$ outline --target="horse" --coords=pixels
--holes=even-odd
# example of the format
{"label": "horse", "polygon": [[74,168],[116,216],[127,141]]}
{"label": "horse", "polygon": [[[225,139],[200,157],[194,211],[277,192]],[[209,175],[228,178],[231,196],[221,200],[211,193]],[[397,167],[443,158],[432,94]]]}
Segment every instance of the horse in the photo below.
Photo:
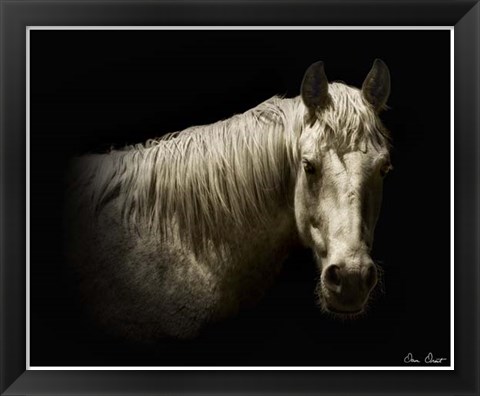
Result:
{"label": "horse", "polygon": [[320,311],[341,318],[355,318],[363,314],[379,278],[379,270],[370,255],[381,204],[383,180],[390,169],[390,134],[380,119],[390,93],[390,72],[384,61],[376,58],[360,89],[327,79],[323,62],[319,61],[307,68],[297,97],[287,98],[276,96],[243,113],[210,125],[196,126],[136,145],[99,154],[87,154],[71,159],[66,218],[67,250],[77,278],[83,304],[97,323],[112,334],[135,340],[153,340],[163,337],[186,339],[196,338],[207,325],[232,316],[258,302],[272,283],[292,249],[301,246],[311,249],[319,276],[314,293]]}

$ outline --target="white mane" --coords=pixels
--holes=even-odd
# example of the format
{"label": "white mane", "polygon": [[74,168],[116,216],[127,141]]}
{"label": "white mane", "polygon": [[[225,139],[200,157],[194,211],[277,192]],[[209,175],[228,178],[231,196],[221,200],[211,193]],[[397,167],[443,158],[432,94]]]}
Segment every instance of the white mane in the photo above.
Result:
{"label": "white mane", "polygon": [[217,240],[230,228],[240,226],[254,227],[266,219],[266,212],[273,209],[271,204],[288,199],[288,188],[295,172],[295,151],[297,135],[301,131],[302,112],[297,110],[301,104],[298,100],[275,97],[242,114],[210,125],[195,127],[119,151],[113,151],[106,155],[92,155],[84,158],[77,166],[81,176],[80,185],[87,186],[91,206],[98,210],[114,197],[118,198],[124,220],[130,224],[148,228],[149,232],[167,235],[172,232],[172,224],[176,225],[184,242],[194,245],[199,236],[203,236],[202,241]]}
{"label": "white mane", "polygon": [[[83,156],[76,164],[76,188],[85,194],[92,208],[98,211],[114,198],[118,199],[124,221],[129,225],[164,237],[176,230],[182,241],[198,252],[209,243],[219,241],[235,227],[255,227],[264,222],[268,214],[290,198],[297,169],[297,141],[305,125],[305,108],[300,98],[288,99],[275,97],[244,113],[210,125],[194,127],[131,147],[101,155]],[[364,140],[387,144],[383,127],[356,90],[339,83],[334,83],[328,88],[334,104],[321,112],[319,144],[353,146]]]}

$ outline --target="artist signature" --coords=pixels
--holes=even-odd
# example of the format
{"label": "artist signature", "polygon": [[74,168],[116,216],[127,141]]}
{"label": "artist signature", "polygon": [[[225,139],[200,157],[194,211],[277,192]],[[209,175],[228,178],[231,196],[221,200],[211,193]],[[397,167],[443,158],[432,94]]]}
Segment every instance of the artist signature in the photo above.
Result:
{"label": "artist signature", "polygon": [[[431,352],[424,358],[424,362],[428,364],[437,364],[442,363],[442,362],[447,360],[447,358],[434,358],[432,353]],[[413,353],[409,353],[405,356],[404,361],[404,363],[420,363],[420,360],[415,359],[412,354]]]}

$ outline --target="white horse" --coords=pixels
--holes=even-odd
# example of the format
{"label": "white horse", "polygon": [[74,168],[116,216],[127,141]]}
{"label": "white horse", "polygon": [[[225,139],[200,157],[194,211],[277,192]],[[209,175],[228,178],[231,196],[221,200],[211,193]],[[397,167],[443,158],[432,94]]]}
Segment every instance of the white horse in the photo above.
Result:
{"label": "white horse", "polygon": [[360,89],[327,80],[322,62],[313,63],[305,73],[299,98],[287,99],[275,97],[244,113],[211,125],[194,127],[139,145],[100,155],[87,155],[73,160],[67,217],[68,251],[77,271],[85,303],[97,320],[113,333],[144,340],[165,336],[184,338],[195,337],[204,325],[236,313],[240,307],[257,301],[275,276],[292,247],[302,243],[313,250],[320,275],[316,292],[321,310],[343,317],[353,317],[363,312],[379,275],[370,255],[381,199],[383,178],[390,168],[388,133],[377,116],[385,106],[390,90],[390,76],[386,64],[377,59]]}

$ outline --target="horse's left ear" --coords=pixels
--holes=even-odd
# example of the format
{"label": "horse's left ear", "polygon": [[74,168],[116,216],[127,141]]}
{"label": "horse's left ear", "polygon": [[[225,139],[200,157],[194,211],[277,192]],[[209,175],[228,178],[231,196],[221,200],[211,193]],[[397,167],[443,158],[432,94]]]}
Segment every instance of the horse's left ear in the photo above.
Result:
{"label": "horse's left ear", "polygon": [[301,87],[301,96],[304,103],[308,109],[311,123],[315,122],[315,110],[323,108],[328,104],[329,97],[328,92],[328,80],[324,68],[324,64],[321,60],[312,64],[305,73]]}
{"label": "horse's left ear", "polygon": [[373,107],[377,112],[384,108],[390,94],[390,73],[386,64],[381,59],[376,59],[362,86],[362,93],[364,97]]}

